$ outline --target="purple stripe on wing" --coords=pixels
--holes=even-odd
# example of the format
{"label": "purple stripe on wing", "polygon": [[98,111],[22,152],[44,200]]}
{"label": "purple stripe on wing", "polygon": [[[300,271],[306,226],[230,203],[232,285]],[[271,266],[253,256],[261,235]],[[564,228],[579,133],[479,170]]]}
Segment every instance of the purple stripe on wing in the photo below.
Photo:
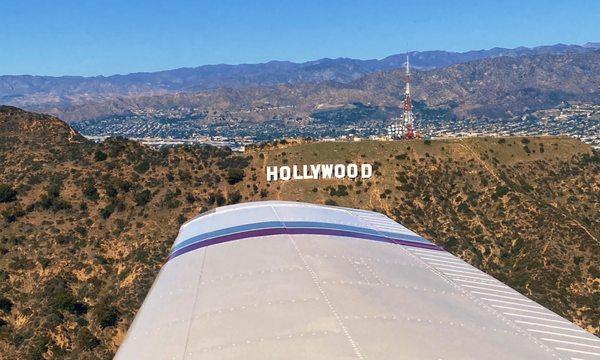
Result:
{"label": "purple stripe on wing", "polygon": [[194,250],[208,246],[236,240],[266,236],[286,234],[293,235],[321,235],[338,236],[364,239],[391,243],[406,246],[415,247],[433,250],[445,251],[437,245],[400,239],[393,239],[389,237],[376,235],[365,233],[344,230],[323,228],[282,228],[269,228],[252,230],[220,236],[196,242],[179,249],[171,253],[169,260]]}

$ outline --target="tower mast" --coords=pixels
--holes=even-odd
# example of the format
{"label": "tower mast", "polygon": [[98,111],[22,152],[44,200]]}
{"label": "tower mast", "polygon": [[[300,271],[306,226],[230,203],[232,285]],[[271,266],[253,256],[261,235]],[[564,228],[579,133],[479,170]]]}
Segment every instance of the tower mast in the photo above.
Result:
{"label": "tower mast", "polygon": [[410,84],[411,80],[410,71],[409,56],[407,53],[406,62],[406,68],[405,81],[406,85],[405,90],[405,97],[403,103],[403,128],[404,132],[403,137],[407,139],[412,139],[415,137],[414,130],[414,116],[412,110],[412,99],[410,89]]}

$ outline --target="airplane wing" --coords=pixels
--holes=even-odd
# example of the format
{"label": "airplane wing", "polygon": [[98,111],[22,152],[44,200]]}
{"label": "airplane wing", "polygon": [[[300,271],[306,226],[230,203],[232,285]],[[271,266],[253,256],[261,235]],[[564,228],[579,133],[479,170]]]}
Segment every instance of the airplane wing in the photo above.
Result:
{"label": "airplane wing", "polygon": [[600,339],[449,253],[381,214],[368,211],[291,202],[267,201],[221,207],[203,214],[183,225],[168,260],[161,270],[120,347],[115,359],[600,359]]}

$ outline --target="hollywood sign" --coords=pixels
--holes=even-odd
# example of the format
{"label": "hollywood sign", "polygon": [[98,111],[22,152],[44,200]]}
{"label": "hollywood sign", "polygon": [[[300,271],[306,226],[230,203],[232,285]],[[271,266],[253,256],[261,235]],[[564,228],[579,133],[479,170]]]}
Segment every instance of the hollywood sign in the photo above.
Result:
{"label": "hollywood sign", "polygon": [[347,178],[354,179],[358,178],[363,179],[367,179],[371,177],[373,172],[371,164],[321,164],[303,165],[281,166],[267,166],[266,171],[267,181],[272,181],[281,180],[285,181],[292,180],[315,179],[340,179]]}

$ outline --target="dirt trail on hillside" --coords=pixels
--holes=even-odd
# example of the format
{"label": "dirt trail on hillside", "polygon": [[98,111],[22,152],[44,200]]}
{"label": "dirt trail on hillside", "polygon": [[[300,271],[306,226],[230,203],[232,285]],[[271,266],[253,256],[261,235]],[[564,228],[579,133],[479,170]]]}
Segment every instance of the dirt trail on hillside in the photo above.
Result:
{"label": "dirt trail on hillside", "polygon": [[[458,143],[460,145],[466,150],[472,154],[475,160],[476,160],[499,182],[506,185],[506,182],[499,178],[499,176],[493,170],[486,161],[480,158],[480,157],[475,150],[464,142],[461,138]],[[566,214],[557,206],[549,202],[546,203],[553,208],[565,218],[575,225],[581,229],[594,241],[600,245],[600,242],[587,228],[576,219]],[[537,199],[526,193],[520,192],[531,200],[537,202]]]}
{"label": "dirt trail on hillside", "polygon": [[476,152],[476,151],[464,142],[463,139],[459,139],[459,140],[458,144],[473,155],[474,159],[480,163],[496,180],[503,183],[503,182],[493,170]]}

